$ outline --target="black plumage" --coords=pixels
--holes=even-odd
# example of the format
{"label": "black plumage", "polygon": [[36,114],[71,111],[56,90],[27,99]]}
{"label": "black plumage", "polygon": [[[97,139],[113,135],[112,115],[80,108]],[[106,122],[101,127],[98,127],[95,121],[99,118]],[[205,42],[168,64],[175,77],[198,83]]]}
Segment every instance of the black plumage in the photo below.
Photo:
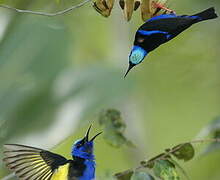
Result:
{"label": "black plumage", "polygon": [[208,9],[199,13],[190,16],[188,15],[183,15],[179,16],[175,14],[164,14],[151,18],[138,28],[138,29],[135,36],[134,45],[129,56],[129,67],[125,75],[126,76],[131,69],[138,64],[140,64],[144,59],[147,54],[155,49],[161,45],[169,41],[194,24],[205,20],[217,18],[217,14],[215,13],[215,9],[212,7]]}
{"label": "black plumage", "polygon": [[[134,45],[139,45],[139,46],[144,48],[148,53],[153,50],[160,45],[172,39],[185,30],[194,24],[205,20],[216,18],[217,16],[213,7],[212,7],[200,13],[190,16],[186,15],[178,16],[174,14],[165,15],[161,15],[157,17],[155,17],[148,21],[143,24],[138,30],[135,38]],[[159,32],[149,35],[144,35],[140,33],[140,30],[149,32],[150,31],[157,31]],[[164,32],[167,32],[167,34],[161,33],[158,31]]]}
{"label": "black plumage", "polygon": [[70,166],[69,164],[68,180],[77,180],[77,178],[83,176],[83,174],[86,168],[86,167],[85,163],[84,165],[85,159],[78,157],[73,157],[73,160],[69,160]]}

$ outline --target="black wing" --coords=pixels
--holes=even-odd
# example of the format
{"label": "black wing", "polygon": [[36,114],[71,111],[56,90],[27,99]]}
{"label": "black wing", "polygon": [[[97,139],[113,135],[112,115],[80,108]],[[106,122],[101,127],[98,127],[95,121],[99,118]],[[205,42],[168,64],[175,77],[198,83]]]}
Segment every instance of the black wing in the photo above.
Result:
{"label": "black wing", "polygon": [[52,175],[54,170],[58,168],[59,166],[64,164],[67,163],[67,159],[57,154],[55,154],[45,150],[27,146],[15,144],[5,144],[4,146],[5,150],[4,153],[5,157],[3,160],[8,168],[15,172],[16,176],[20,179],[27,180],[48,180],[50,179]]}
{"label": "black wing", "polygon": [[170,18],[166,18],[149,21],[148,21],[141,26],[138,30],[152,31],[156,30],[170,33],[171,34],[175,33],[173,34],[179,33],[186,29],[198,21],[197,18],[183,15],[184,16],[179,16]]}

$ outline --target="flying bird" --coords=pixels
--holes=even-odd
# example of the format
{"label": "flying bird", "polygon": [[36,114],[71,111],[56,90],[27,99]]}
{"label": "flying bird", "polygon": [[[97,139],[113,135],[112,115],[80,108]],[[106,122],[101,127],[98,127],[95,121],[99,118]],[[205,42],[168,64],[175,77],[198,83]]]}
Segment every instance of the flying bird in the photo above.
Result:
{"label": "flying bird", "polygon": [[72,159],[68,160],[64,157],[46,150],[41,149],[17,144],[4,144],[5,151],[4,152],[5,157],[3,160],[8,168],[13,171],[18,178],[24,180],[95,180],[95,157],[93,151],[93,142],[96,137],[102,133],[97,133],[94,137],[89,140],[89,134],[91,127],[90,125],[84,138],[79,140],[75,142],[72,148]]}
{"label": "flying bird", "polygon": [[214,7],[212,7],[199,13],[194,15],[183,15],[179,16],[174,13],[167,14],[163,14],[158,16],[153,17],[140,26],[136,33],[134,42],[133,47],[129,56],[129,66],[127,71],[124,77],[125,77],[132,68],[143,61],[147,54],[149,53],[161,45],[169,41],[194,24],[205,20],[217,18],[218,17],[215,11]]}

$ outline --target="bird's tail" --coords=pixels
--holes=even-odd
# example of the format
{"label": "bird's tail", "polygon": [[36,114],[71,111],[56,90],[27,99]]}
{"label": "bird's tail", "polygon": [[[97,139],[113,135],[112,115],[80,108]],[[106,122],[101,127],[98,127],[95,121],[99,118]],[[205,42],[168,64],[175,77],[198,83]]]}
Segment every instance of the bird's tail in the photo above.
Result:
{"label": "bird's tail", "polygon": [[210,8],[205,10],[197,14],[196,14],[192,16],[197,16],[201,18],[201,21],[211,19],[217,18],[218,17],[216,13],[215,14],[215,10],[214,7],[212,7]]}

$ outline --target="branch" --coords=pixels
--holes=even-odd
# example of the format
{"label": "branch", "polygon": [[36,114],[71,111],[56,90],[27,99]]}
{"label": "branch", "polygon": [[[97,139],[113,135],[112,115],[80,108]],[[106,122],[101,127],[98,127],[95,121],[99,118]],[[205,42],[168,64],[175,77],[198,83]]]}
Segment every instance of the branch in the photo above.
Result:
{"label": "branch", "polygon": [[49,13],[37,11],[25,10],[19,9],[12,7],[11,7],[7,5],[0,4],[0,7],[3,8],[15,11],[19,13],[25,13],[37,15],[48,16],[50,17],[55,16],[61,15],[69,12],[77,8],[79,8],[86,4],[87,3],[91,1],[92,0],[86,0],[76,5],[70,7],[61,11],[60,11],[53,13]]}
{"label": "branch", "polygon": [[179,144],[181,146],[176,146],[176,148],[173,148],[169,149],[166,151],[158,155],[147,161],[144,161],[147,163],[143,164],[141,163],[139,166],[131,169],[125,170],[127,171],[120,172],[114,175],[116,176],[120,176],[120,177],[125,175],[129,173],[129,172],[133,172],[144,168],[147,168],[147,166],[149,162],[153,163],[158,160],[163,160],[167,159],[167,156],[171,155],[173,153],[177,150],[181,148],[183,145],[188,143],[193,144],[198,144],[210,142],[215,142],[219,143],[220,142],[220,138],[210,138],[212,139],[207,139],[195,140]]}

